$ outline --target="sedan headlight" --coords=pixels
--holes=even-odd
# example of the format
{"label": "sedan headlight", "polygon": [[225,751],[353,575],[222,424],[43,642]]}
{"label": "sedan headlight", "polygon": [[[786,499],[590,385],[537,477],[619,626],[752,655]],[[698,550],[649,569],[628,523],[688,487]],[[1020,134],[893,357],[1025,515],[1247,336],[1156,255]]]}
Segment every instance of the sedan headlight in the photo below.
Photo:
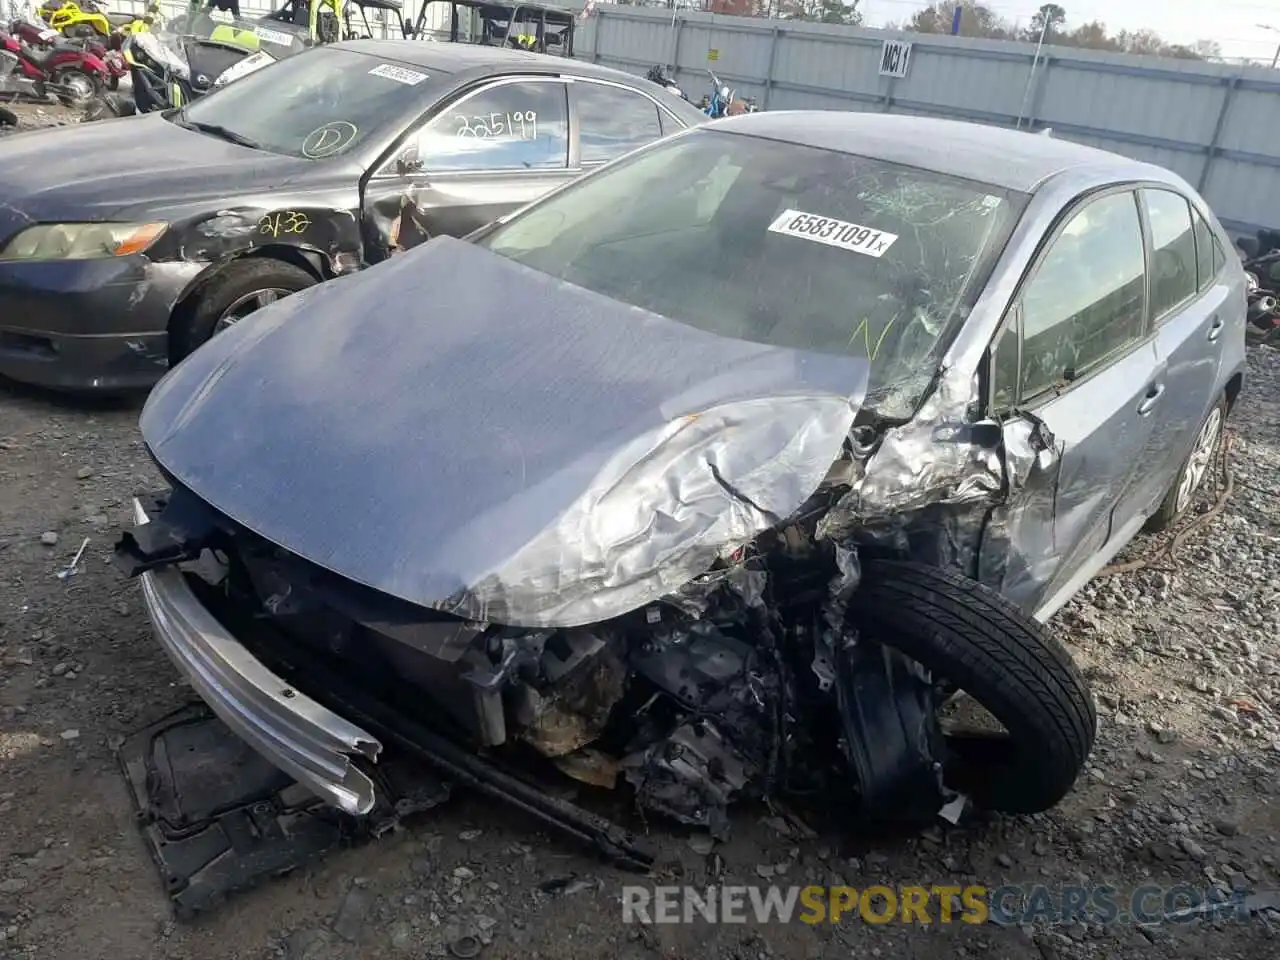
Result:
{"label": "sedan headlight", "polygon": [[830,395],[778,397],[733,403],[679,419],[634,441],[614,455],[577,503],[497,570],[456,600],[456,614],[526,627],[570,627],[617,617],[666,596],[708,569],[717,557],[788,519],[820,487],[849,433],[858,407],[850,399]]}
{"label": "sedan headlight", "polygon": [[127,256],[145,251],[164,233],[167,223],[66,223],[62,224],[38,224],[27,228],[12,238],[0,251],[0,261],[31,261],[84,260]]}

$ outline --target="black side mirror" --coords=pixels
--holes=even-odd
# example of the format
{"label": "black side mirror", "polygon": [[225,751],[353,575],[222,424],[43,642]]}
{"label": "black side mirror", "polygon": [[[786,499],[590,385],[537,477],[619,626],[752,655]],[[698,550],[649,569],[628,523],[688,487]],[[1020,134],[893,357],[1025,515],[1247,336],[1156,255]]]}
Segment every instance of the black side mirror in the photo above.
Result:
{"label": "black side mirror", "polygon": [[416,154],[416,150],[410,149],[401,154],[397,159],[396,164],[396,168],[399,175],[406,176],[422,171],[424,167],[423,161]]}

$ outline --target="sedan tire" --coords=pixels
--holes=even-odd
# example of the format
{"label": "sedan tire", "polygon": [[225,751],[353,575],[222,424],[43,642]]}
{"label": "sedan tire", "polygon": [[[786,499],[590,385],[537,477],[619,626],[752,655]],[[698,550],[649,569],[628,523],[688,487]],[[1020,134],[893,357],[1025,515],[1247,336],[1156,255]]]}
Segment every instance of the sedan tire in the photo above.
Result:
{"label": "sedan tire", "polygon": [[1207,476],[1211,475],[1214,460],[1221,446],[1228,405],[1223,396],[1209,413],[1197,432],[1193,448],[1183,462],[1175,479],[1156,512],[1146,523],[1144,530],[1149,533],[1158,533],[1171,527],[1189,508]]}
{"label": "sedan tire", "polygon": [[258,309],[291,294],[315,285],[318,281],[312,274],[294,265],[278,260],[264,257],[239,260],[231,264],[211,278],[198,293],[194,308],[184,316],[176,316],[170,331],[170,354],[172,363],[179,362],[217,333]]}
{"label": "sedan tire", "polygon": [[990,588],[953,572],[915,562],[865,561],[862,581],[849,606],[850,623],[865,637],[895,649],[928,669],[936,682],[946,681],[963,691],[999,721],[1007,733],[947,735],[944,781],[985,809],[1020,814],[1041,812],[1057,804],[1072,788],[1092,749],[1097,727],[1096,709],[1088,687],[1067,650],[1037,622]]}

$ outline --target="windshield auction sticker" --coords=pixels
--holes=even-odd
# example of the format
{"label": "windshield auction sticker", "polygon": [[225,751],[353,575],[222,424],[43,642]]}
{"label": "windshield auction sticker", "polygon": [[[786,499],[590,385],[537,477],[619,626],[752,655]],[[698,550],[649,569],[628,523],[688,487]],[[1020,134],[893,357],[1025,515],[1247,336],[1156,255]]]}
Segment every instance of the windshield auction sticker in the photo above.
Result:
{"label": "windshield auction sticker", "polygon": [[800,238],[877,258],[881,257],[897,239],[898,235],[853,223],[792,209],[788,209],[778,216],[767,229],[771,232]]}
{"label": "windshield auction sticker", "polygon": [[381,77],[408,85],[415,85],[427,79],[429,75],[401,67],[388,64],[381,64],[369,71],[370,75]]}

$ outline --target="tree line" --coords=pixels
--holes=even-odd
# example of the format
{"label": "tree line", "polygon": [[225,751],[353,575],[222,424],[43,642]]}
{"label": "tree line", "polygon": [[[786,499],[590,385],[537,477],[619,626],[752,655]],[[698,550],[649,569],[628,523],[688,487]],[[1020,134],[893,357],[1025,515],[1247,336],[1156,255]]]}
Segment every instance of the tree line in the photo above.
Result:
{"label": "tree line", "polygon": [[[1045,44],[1118,52],[1190,59],[1214,59],[1222,57],[1220,45],[1213,40],[1202,40],[1190,45],[1169,43],[1152,29],[1124,30],[1111,34],[1101,20],[1073,24],[1065,7],[1056,3],[1044,3],[1026,25],[1014,24],[985,5],[967,0],[939,0],[923,7],[904,22],[887,24],[887,28],[927,34],[950,34],[957,6],[961,8],[959,36],[1038,42],[1043,32]],[[861,0],[752,0],[750,12],[757,16],[862,26]]]}
{"label": "tree line", "polygon": [[1213,59],[1221,57],[1221,47],[1216,41],[1202,40],[1190,45],[1167,43],[1155,30],[1147,29],[1110,33],[1104,23],[1096,20],[1072,25],[1065,7],[1056,3],[1043,4],[1025,27],[1013,24],[989,8],[977,3],[945,0],[930,4],[917,12],[904,23],[891,25],[899,29],[921,33],[951,33],[956,7],[961,7],[959,36],[1038,42],[1043,32],[1045,44],[1109,51],[1190,59]]}

